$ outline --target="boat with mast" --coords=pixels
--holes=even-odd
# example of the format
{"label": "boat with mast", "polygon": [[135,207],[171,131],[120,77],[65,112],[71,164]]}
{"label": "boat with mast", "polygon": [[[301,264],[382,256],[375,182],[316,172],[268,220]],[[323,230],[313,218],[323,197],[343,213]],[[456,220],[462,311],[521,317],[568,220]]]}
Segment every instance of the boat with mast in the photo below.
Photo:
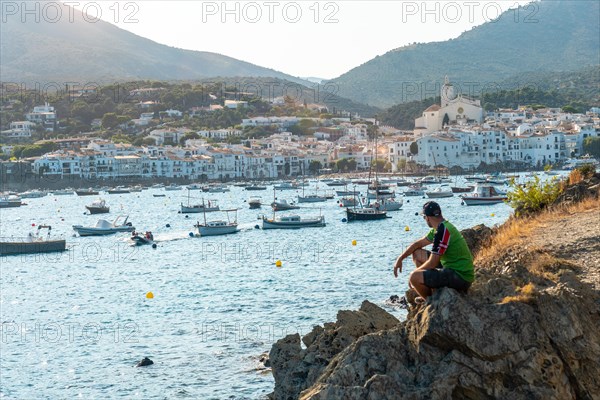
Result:
{"label": "boat with mast", "polygon": [[181,210],[180,213],[184,214],[193,213],[197,213],[210,212],[219,211],[220,208],[213,199],[212,204],[210,200],[206,206],[203,198],[201,204],[192,205],[190,202],[190,190],[188,190],[188,200],[187,205],[183,205],[183,201],[180,206]]}
{"label": "boat with mast", "polygon": [[[349,207],[346,209],[347,219],[348,222],[359,221],[382,220],[387,218],[387,211],[366,206],[362,202],[358,201],[360,206]],[[375,195],[375,199],[378,200],[378,191],[377,186],[378,182],[377,177],[377,138],[377,133],[375,134],[374,149],[374,160],[376,166],[375,171],[375,180],[376,184]],[[369,188],[371,185],[371,167],[369,170]],[[367,200],[369,197],[370,192],[367,192]]]}
{"label": "boat with mast", "polygon": [[[237,218],[237,209],[230,209],[226,210],[221,210],[227,214],[227,221],[223,220],[217,220],[207,221],[206,216],[206,210],[204,213],[204,221],[202,224],[198,221],[194,226],[197,229],[199,236],[203,237],[206,236],[215,236],[220,235],[231,234],[235,233],[239,231],[238,227]],[[230,220],[229,213],[231,212],[235,212],[236,216],[233,221]]]}

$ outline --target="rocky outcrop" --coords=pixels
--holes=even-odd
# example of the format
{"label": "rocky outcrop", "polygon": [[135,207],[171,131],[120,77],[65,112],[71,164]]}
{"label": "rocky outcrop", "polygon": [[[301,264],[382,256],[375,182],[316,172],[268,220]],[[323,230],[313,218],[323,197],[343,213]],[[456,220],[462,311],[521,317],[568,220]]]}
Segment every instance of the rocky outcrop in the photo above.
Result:
{"label": "rocky outcrop", "polygon": [[558,197],[553,204],[568,204],[580,201],[589,197],[597,197],[600,193],[600,174],[597,173],[592,176],[576,184],[567,187]]}
{"label": "rocky outcrop", "polygon": [[[494,254],[479,265],[476,282],[466,296],[451,289],[439,289],[423,304],[416,304],[407,296],[411,307],[405,321],[399,322],[373,304],[365,302],[359,312],[341,311],[336,322],[317,327],[302,339],[307,348],[303,349],[299,335],[285,337],[273,346],[270,356],[276,388],[270,397],[274,399],[331,399],[358,400],[397,399],[600,399],[600,283],[596,261],[600,256],[596,233],[600,228],[600,220],[595,217],[600,211],[600,203],[596,208],[556,214],[556,220],[546,219],[522,245],[496,246]],[[487,236],[489,228],[476,227],[469,243],[476,253],[476,241]],[[587,259],[579,254],[578,242],[586,243]]]}
{"label": "rocky outcrop", "polygon": [[359,311],[338,311],[337,322],[328,324],[323,327],[315,326],[313,330],[301,339],[307,349],[302,349],[299,334],[289,335],[274,344],[269,355],[276,386],[271,398],[279,400],[296,399],[301,391],[307,388],[317,381],[321,373],[335,356],[354,342],[360,337],[396,326],[399,322],[395,317],[368,301],[364,301]]}
{"label": "rocky outcrop", "polygon": [[481,224],[461,231],[461,235],[462,234],[472,254],[476,255],[481,248],[489,244],[492,238],[494,231],[492,228],[488,227],[483,224]]}

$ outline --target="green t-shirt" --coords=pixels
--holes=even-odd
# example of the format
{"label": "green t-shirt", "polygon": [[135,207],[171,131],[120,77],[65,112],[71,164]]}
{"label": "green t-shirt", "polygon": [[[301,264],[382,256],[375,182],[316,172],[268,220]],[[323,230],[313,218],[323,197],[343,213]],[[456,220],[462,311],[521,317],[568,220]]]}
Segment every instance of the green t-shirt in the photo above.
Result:
{"label": "green t-shirt", "polygon": [[470,251],[464,239],[458,230],[448,221],[444,220],[439,224],[437,228],[433,228],[426,236],[427,240],[433,242],[432,253],[440,256],[440,261],[443,267],[454,270],[461,278],[468,282],[474,282],[474,272],[473,259]]}

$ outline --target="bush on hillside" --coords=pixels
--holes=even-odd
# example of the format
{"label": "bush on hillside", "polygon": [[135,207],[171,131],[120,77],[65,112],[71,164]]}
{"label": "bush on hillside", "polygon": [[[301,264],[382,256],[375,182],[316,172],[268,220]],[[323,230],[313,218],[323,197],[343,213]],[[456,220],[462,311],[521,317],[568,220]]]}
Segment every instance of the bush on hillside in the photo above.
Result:
{"label": "bush on hillside", "polygon": [[561,192],[561,185],[554,179],[547,181],[542,181],[537,175],[534,179],[522,185],[516,183],[514,179],[510,182],[511,190],[508,194],[508,200],[510,204],[515,210],[515,214],[518,216],[531,214],[544,209],[555,201]]}

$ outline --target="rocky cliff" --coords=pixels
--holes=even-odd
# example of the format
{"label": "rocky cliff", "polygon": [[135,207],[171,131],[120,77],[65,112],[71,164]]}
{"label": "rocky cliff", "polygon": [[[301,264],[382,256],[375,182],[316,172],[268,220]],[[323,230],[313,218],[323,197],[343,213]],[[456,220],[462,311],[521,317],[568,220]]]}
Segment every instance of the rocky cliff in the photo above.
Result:
{"label": "rocky cliff", "polygon": [[412,304],[407,319],[402,322],[366,300],[359,311],[340,311],[336,322],[317,327],[303,338],[304,349],[298,335],[290,335],[278,341],[269,353],[276,384],[272,399],[491,399],[600,399],[600,241],[597,236],[600,229],[598,190],[596,186],[583,201],[560,207],[529,219],[513,219],[493,233],[481,227],[471,232],[471,245],[478,246],[474,238],[490,235],[476,259],[478,279],[467,296],[450,289],[439,290],[424,304]]}

